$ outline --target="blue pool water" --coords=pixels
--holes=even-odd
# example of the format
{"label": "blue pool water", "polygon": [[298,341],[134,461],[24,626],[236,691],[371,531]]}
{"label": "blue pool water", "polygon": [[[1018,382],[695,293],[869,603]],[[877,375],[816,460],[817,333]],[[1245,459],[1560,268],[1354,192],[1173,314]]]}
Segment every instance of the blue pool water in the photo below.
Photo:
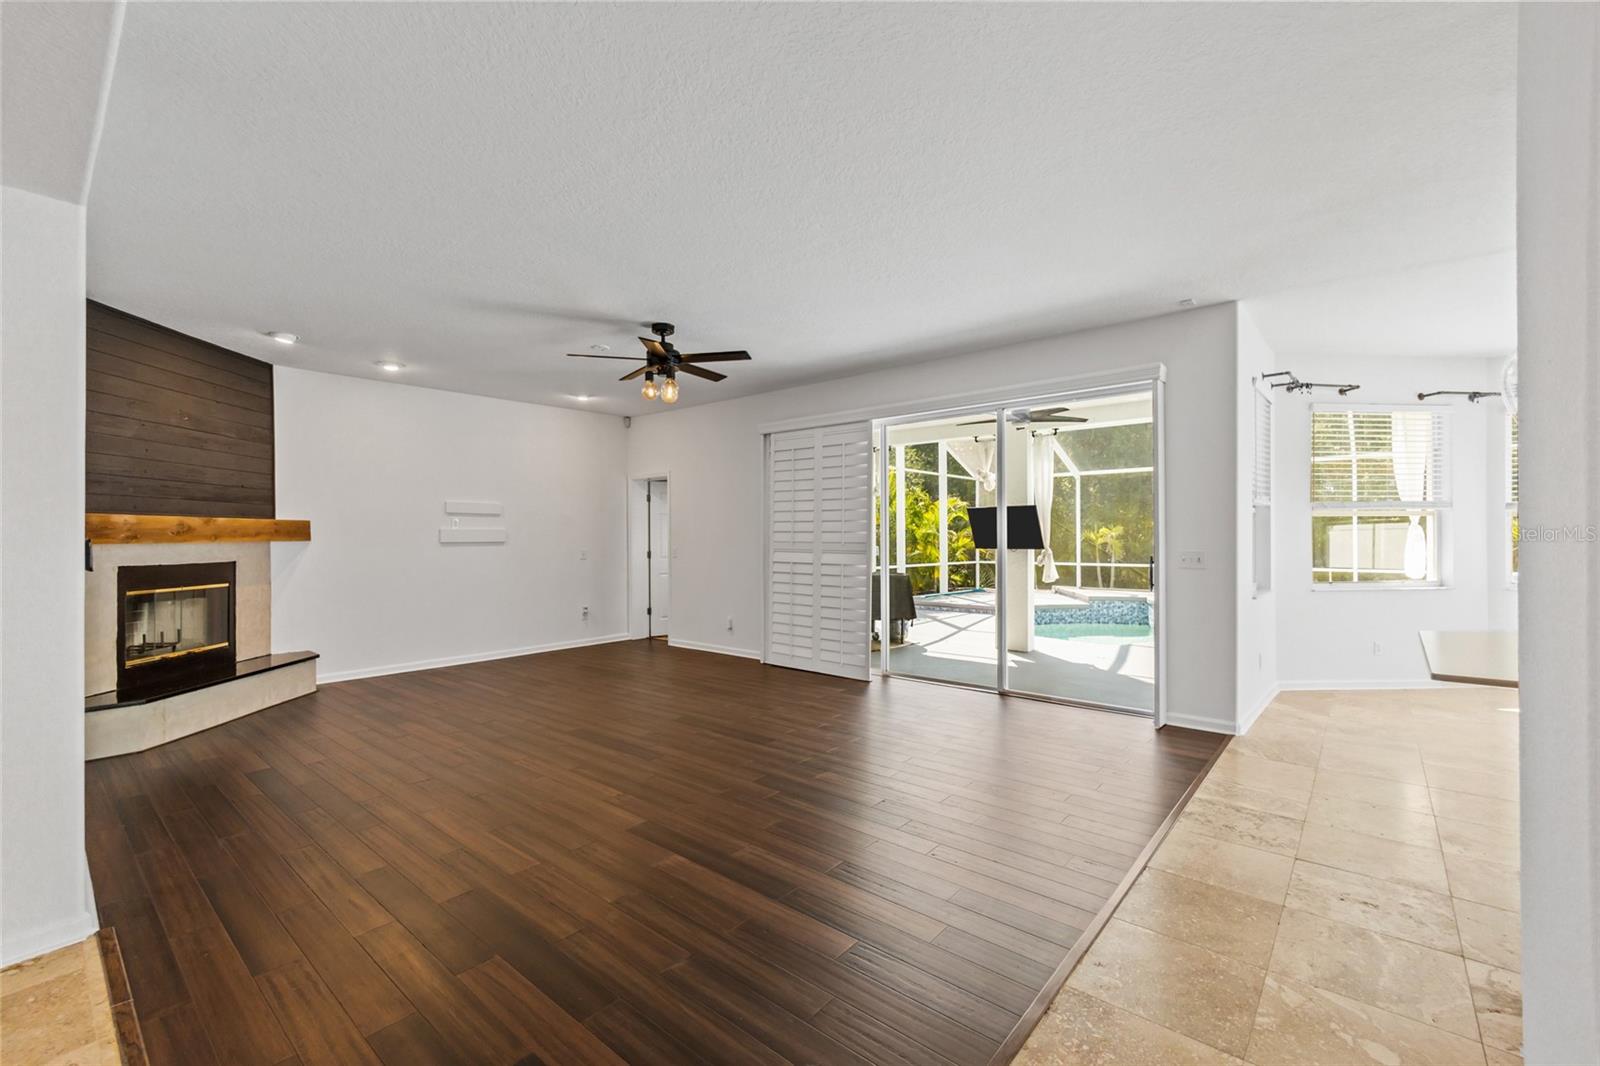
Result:
{"label": "blue pool water", "polygon": [[1036,625],[1035,632],[1037,636],[1058,639],[1067,639],[1093,643],[1119,644],[1134,640],[1148,640],[1151,636],[1151,626],[1146,624],[1076,623],[1049,623]]}

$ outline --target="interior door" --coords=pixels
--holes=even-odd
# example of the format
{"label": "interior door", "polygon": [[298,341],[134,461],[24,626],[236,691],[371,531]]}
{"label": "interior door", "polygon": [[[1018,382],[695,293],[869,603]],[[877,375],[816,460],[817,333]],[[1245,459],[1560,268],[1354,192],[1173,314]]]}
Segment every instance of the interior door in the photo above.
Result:
{"label": "interior door", "polygon": [[868,601],[871,545],[871,427],[865,422],[768,434],[766,446],[767,480],[767,565],[765,662],[863,680],[868,680]]}
{"label": "interior door", "polygon": [[651,637],[665,636],[669,634],[671,549],[670,542],[670,500],[668,483],[665,479],[648,482],[647,491],[649,526],[649,550],[650,600],[649,631]]}

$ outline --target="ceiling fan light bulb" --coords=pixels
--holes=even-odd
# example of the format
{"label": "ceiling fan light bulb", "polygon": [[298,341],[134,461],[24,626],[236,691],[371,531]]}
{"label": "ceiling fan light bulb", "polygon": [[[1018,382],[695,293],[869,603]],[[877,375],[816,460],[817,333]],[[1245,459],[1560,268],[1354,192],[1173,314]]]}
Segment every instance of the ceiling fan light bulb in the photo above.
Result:
{"label": "ceiling fan light bulb", "polygon": [[657,398],[659,391],[653,375],[647,374],[641,392],[644,399],[649,400],[653,400]]}
{"label": "ceiling fan light bulb", "polygon": [[668,404],[672,404],[676,403],[679,397],[679,386],[675,379],[669,377],[661,387],[661,399]]}

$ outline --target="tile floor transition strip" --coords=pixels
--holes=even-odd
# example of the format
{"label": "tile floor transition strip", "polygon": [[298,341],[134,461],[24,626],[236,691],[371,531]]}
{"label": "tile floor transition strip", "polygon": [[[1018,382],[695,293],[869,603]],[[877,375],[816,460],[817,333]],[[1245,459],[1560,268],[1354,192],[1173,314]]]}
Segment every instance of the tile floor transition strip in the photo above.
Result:
{"label": "tile floor transition strip", "polygon": [[[1231,743],[1231,738],[1214,752],[1149,840],[1111,895],[1076,941],[1072,949],[1051,974],[1050,978],[991,1057],[989,1066],[1005,1066],[1017,1057],[1058,996],[1064,994],[1068,979],[1109,922],[1123,900],[1127,896],[1155,853],[1161,846]],[[1202,1054],[1195,1062],[1236,1062],[1231,1056],[1212,1059]],[[1169,1062],[1183,1062],[1183,1057],[1175,1052]],[[1182,1041],[1181,1034],[1172,1033]]]}

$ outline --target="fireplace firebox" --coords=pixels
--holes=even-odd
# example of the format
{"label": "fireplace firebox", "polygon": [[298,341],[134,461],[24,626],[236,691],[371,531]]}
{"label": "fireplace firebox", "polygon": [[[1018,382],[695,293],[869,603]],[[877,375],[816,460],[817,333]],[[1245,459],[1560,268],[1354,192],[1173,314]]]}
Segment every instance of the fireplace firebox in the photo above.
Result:
{"label": "fireplace firebox", "polygon": [[119,696],[160,691],[231,673],[235,663],[235,562],[167,565],[125,566],[118,568],[117,689]]}

